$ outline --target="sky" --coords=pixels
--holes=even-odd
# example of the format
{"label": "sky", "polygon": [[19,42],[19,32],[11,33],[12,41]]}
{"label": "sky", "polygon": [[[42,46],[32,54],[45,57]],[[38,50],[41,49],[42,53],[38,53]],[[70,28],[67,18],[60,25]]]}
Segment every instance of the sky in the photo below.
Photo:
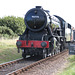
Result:
{"label": "sky", "polygon": [[57,15],[63,18],[66,22],[70,23],[74,28],[75,26],[75,0],[0,0],[0,17],[9,16],[24,17],[27,11],[33,8],[35,8],[35,6],[42,6],[45,10],[49,10],[51,15]]}

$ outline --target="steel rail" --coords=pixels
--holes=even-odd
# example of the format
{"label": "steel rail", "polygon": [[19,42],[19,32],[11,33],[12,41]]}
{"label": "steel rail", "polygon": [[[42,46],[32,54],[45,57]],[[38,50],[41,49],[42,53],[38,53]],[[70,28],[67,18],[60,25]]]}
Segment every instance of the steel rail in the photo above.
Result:
{"label": "steel rail", "polygon": [[12,64],[14,64],[18,62],[23,60],[23,58],[19,58],[21,59],[18,59],[11,61],[4,63],[0,64],[0,69],[1,69]]}
{"label": "steel rail", "polygon": [[7,75],[18,75],[22,73],[23,72],[27,71],[35,66],[39,65],[39,64],[43,63],[48,60],[50,59],[51,61],[56,60],[54,59],[56,56],[56,59],[61,56],[62,55],[66,54],[68,51],[69,50],[65,50],[53,56],[49,57],[46,58],[36,62],[31,64],[31,65],[26,66],[28,67],[23,67],[10,73],[6,74]]}

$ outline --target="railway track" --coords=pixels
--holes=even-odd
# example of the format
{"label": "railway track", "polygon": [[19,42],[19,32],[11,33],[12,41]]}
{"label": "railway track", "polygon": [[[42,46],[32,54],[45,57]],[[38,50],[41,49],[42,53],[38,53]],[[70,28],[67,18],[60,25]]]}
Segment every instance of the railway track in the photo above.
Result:
{"label": "railway track", "polygon": [[6,75],[6,74],[21,68],[24,66],[26,67],[27,66],[39,60],[40,59],[36,59],[35,57],[31,57],[24,59],[22,58],[12,61],[1,64],[0,65],[0,75]]}
{"label": "railway track", "polygon": [[66,50],[64,51],[59,53],[53,56],[49,57],[46,58],[33,63],[27,66],[28,67],[25,66],[17,70],[11,72],[6,75],[22,75],[20,74],[30,70],[31,69],[36,66],[46,62],[48,60],[52,61],[56,60],[60,57],[68,53],[68,50]]}
{"label": "railway track", "polygon": [[16,63],[23,60],[23,58],[22,58],[8,62],[0,64],[0,69],[1,69],[5,67]]}

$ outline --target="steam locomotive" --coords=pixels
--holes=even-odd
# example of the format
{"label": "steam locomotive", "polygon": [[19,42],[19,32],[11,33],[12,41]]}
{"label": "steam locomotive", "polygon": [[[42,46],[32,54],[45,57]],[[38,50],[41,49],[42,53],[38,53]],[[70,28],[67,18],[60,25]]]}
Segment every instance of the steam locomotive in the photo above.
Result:
{"label": "steam locomotive", "polygon": [[[26,27],[25,32],[19,37],[19,41],[18,39],[16,45],[17,45],[18,51],[18,53],[20,48],[22,51],[22,57],[25,58],[26,58],[27,55],[34,56],[36,55],[42,57],[42,58],[46,58],[48,56],[53,55],[59,52],[60,52],[65,49],[65,47],[66,41],[70,41],[71,39],[71,25],[65,21],[65,20],[60,17],[56,15],[50,16],[52,15],[50,15],[48,10],[44,10],[41,6],[37,6],[34,8],[29,10],[26,14],[24,20]],[[67,33],[67,28],[69,31],[69,33]]]}

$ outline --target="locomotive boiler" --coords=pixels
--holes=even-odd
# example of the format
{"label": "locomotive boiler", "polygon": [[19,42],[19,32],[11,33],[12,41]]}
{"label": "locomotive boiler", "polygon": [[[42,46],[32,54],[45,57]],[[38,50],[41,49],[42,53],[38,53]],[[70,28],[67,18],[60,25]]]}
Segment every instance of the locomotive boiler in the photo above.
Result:
{"label": "locomotive boiler", "polygon": [[[22,51],[22,57],[25,58],[26,58],[26,55],[35,56],[35,55],[39,56],[43,58],[45,58],[50,55],[53,55],[63,50],[64,50],[65,46],[66,39],[65,34],[65,28],[66,24],[68,27],[68,23],[65,22],[67,21],[65,21],[60,17],[55,15],[53,16],[50,15],[48,10],[44,10],[41,6],[37,6],[34,8],[29,10],[26,14],[24,20],[26,27],[25,32],[19,37],[19,41],[18,39],[16,44],[19,52],[19,49],[23,50]],[[70,25],[69,28],[71,29]]]}

